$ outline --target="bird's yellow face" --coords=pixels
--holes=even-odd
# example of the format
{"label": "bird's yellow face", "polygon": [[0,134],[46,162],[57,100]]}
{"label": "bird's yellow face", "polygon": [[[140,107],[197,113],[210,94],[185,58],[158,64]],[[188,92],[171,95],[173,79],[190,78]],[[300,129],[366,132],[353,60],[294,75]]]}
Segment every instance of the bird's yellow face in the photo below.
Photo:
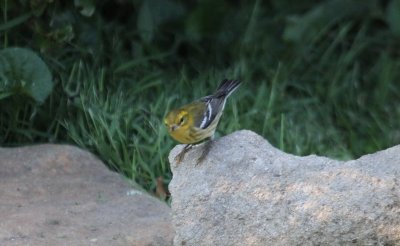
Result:
{"label": "bird's yellow face", "polygon": [[190,140],[186,139],[188,135],[189,128],[191,125],[193,120],[192,119],[187,111],[182,109],[178,109],[172,111],[168,113],[164,120],[164,124],[165,124],[168,130],[170,135],[177,141],[185,144],[190,142]]}

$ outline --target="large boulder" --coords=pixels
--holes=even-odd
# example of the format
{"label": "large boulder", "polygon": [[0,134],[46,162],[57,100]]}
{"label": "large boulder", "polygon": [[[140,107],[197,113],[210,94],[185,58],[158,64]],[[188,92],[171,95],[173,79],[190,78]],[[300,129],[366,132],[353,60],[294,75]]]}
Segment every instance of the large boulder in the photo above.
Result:
{"label": "large boulder", "polygon": [[40,145],[36,146],[17,148],[0,148],[0,245],[114,245],[171,245],[174,233],[171,223],[169,207],[158,200],[136,189],[120,176],[106,168],[104,164],[91,154],[75,147],[62,145]]}
{"label": "large boulder", "polygon": [[197,146],[187,153],[183,162],[178,165],[174,162],[174,158],[182,149],[182,145],[173,149],[170,154],[170,160],[172,164],[173,178],[169,186],[172,197],[173,222],[176,233],[173,245],[396,245],[400,245],[400,145],[358,159],[344,162],[314,155],[301,157],[285,153],[273,147],[261,137],[250,131],[239,131],[215,141],[205,160],[196,167],[196,161],[202,150],[202,146]]}

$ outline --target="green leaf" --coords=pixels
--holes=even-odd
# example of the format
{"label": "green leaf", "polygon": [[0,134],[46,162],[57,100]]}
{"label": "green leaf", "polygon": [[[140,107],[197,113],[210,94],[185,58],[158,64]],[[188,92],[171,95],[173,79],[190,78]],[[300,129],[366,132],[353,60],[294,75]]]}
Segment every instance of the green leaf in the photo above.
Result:
{"label": "green leaf", "polygon": [[283,36],[284,40],[293,43],[306,43],[317,37],[320,32],[326,28],[334,25],[346,19],[350,19],[354,20],[366,18],[372,15],[371,13],[376,10],[377,2],[376,0],[354,0],[350,1],[346,0],[333,0],[329,1],[324,1],[317,5],[301,16],[297,15],[288,17]]}
{"label": "green leaf", "polygon": [[400,36],[400,0],[393,0],[388,4],[386,12],[386,18],[388,23],[391,30],[396,36]]}
{"label": "green leaf", "polygon": [[93,0],[74,0],[74,6],[80,8],[80,13],[84,16],[89,17],[93,15],[95,11],[95,4]]}
{"label": "green leaf", "polygon": [[19,94],[22,95],[26,95],[32,98],[37,102],[41,103],[44,102],[47,97],[51,92],[53,88],[53,83],[51,74],[47,66],[38,55],[29,49],[21,48],[7,48],[3,50],[0,50],[0,92],[3,96],[12,94],[13,95]]}
{"label": "green leaf", "polygon": [[15,27],[23,23],[29,19],[33,15],[30,13],[25,13],[13,19],[8,21],[3,24],[0,25],[0,31],[5,31]]}
{"label": "green leaf", "polygon": [[138,16],[137,27],[143,40],[147,42],[151,42],[155,34],[160,26],[166,22],[178,19],[182,15],[184,11],[183,7],[179,3],[169,0],[145,0],[142,4]]}
{"label": "green leaf", "polygon": [[198,3],[194,11],[192,11],[186,22],[186,34],[192,39],[198,41],[205,37],[210,37],[214,36],[223,31],[222,29],[222,25],[228,9],[227,3],[226,5],[224,1],[203,0]]}

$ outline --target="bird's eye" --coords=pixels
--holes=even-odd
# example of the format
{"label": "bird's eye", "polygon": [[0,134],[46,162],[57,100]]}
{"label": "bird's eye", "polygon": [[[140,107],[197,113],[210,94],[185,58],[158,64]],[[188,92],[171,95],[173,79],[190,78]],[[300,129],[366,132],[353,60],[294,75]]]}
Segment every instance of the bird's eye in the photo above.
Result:
{"label": "bird's eye", "polygon": [[184,121],[184,117],[181,117],[179,122],[181,125]]}

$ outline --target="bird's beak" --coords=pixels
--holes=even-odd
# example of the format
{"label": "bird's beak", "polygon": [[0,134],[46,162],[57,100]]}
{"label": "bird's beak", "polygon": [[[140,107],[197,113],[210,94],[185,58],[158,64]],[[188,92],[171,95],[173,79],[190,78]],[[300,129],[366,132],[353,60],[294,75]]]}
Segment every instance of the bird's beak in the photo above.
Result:
{"label": "bird's beak", "polygon": [[170,129],[171,132],[176,130],[178,127],[178,126],[174,124],[174,125],[171,126]]}

